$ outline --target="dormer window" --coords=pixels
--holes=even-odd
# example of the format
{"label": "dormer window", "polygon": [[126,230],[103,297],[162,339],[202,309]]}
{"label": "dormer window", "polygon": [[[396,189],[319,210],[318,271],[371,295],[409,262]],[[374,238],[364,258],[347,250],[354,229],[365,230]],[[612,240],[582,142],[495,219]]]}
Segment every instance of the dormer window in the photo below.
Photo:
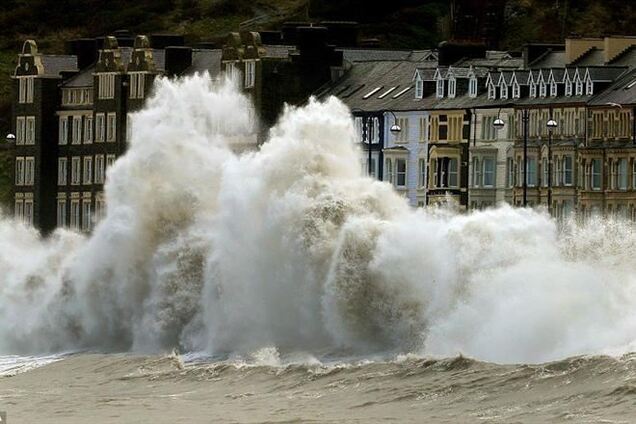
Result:
{"label": "dormer window", "polygon": [[454,98],[456,95],[456,80],[454,77],[450,77],[448,81],[449,85],[448,90],[448,97],[450,98]]}
{"label": "dormer window", "polygon": [[531,83],[529,87],[530,87],[530,97],[535,98],[537,95],[537,89],[536,85],[537,84]]}
{"label": "dormer window", "polygon": [[504,83],[506,82],[502,82],[500,85],[500,97],[503,99],[507,99],[508,97],[508,86]]}
{"label": "dormer window", "polygon": [[593,95],[593,82],[590,80],[592,79],[588,79],[586,83],[586,95]]}
{"label": "dormer window", "polygon": [[491,99],[495,99],[496,97],[496,88],[494,84],[492,83],[490,83],[488,87],[488,98]]}
{"label": "dormer window", "polygon": [[443,98],[444,96],[444,82],[442,78],[438,78],[437,80],[436,91],[436,97],[439,98]]}
{"label": "dormer window", "polygon": [[520,88],[519,84],[515,81],[513,84],[512,89],[512,97],[515,99],[519,99],[520,97]]}
{"label": "dormer window", "polygon": [[557,91],[557,85],[555,81],[552,81],[550,85],[550,94],[552,97],[556,97],[558,92]]}
{"label": "dormer window", "polygon": [[423,97],[423,81],[418,74],[415,85],[415,98],[420,99],[424,98]]}
{"label": "dormer window", "polygon": [[546,82],[541,81],[539,85],[539,93],[540,97],[546,97],[547,93],[547,87],[545,83]]}
{"label": "dormer window", "polygon": [[579,79],[577,79],[576,82],[576,95],[578,96],[583,95],[583,82]]}
{"label": "dormer window", "polygon": [[570,80],[567,80],[565,84],[565,95],[568,96],[572,96],[573,92],[573,88],[572,83]]}
{"label": "dormer window", "polygon": [[473,98],[477,96],[477,79],[473,76],[472,76],[469,81],[469,97],[471,97]]}

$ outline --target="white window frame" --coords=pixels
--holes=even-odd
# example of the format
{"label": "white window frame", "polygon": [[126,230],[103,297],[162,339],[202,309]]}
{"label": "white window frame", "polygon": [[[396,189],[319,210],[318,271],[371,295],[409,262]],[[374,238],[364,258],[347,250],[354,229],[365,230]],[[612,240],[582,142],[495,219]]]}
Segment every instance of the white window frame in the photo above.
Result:
{"label": "white window frame", "polygon": [[245,60],[245,71],[244,84],[245,88],[253,88],[255,84],[256,70],[256,60]]}
{"label": "white window frame", "polygon": [[67,145],[68,143],[68,136],[69,130],[68,132],[69,127],[68,124],[69,120],[67,115],[62,115],[59,119],[59,145]]}
{"label": "white window frame", "polygon": [[22,186],[24,185],[25,177],[25,158],[23,157],[16,157],[15,160],[15,185],[18,186]]}
{"label": "white window frame", "polygon": [[102,154],[95,156],[94,184],[103,184],[105,180],[105,156]]}
{"label": "white window frame", "polygon": [[98,74],[98,99],[113,99],[115,90],[115,79],[116,73],[109,72],[111,73],[102,73]]}
{"label": "white window frame", "polygon": [[444,96],[444,81],[441,77],[437,79],[436,84],[436,97],[439,98],[443,98]]}
{"label": "white window frame", "polygon": [[24,211],[23,222],[26,224],[32,225],[33,224],[34,216],[34,199],[31,197],[26,197],[25,195],[24,204]]}
{"label": "white window frame", "polygon": [[89,196],[88,198],[83,198],[81,204],[82,226],[82,231],[87,232],[91,230],[92,222],[92,200]]}
{"label": "white window frame", "polygon": [[35,116],[27,116],[25,119],[25,132],[24,145],[35,145],[35,135],[36,131],[35,124]]}
{"label": "white window frame", "polygon": [[67,200],[64,196],[64,198],[57,198],[56,214],[57,226],[61,228],[66,227],[67,204]]}
{"label": "white window frame", "polygon": [[75,230],[80,230],[81,210],[81,206],[79,198],[71,198],[70,203],[70,227]]}
{"label": "white window frame", "polygon": [[72,138],[71,143],[74,145],[78,145],[82,143],[82,135],[83,131],[82,122],[82,116],[73,115],[72,118]]}
{"label": "white window frame", "polygon": [[82,181],[83,185],[91,185],[92,181],[92,157],[90,156],[84,156],[83,158],[82,175]]}
{"label": "white window frame", "polygon": [[106,138],[106,115],[103,113],[95,113],[95,142],[105,142]]}
{"label": "white window frame", "polygon": [[469,80],[469,97],[474,98],[477,96],[478,87],[478,83],[477,79],[473,75]]}
{"label": "white window frame", "polygon": [[[406,158],[395,158],[395,186],[401,188],[407,187],[408,182],[408,162]],[[400,163],[403,163],[404,167],[404,171],[400,173]],[[404,184],[399,184],[400,176],[403,176],[404,180]]]}
{"label": "white window frame", "polygon": [[25,144],[26,136],[26,117],[24,116],[18,116],[16,119],[16,145],[23,145]]}
{"label": "white window frame", "polygon": [[59,157],[58,160],[58,184],[59,186],[63,186],[67,185],[68,167],[68,158],[66,157]]}
{"label": "white window frame", "polygon": [[23,104],[28,103],[33,103],[34,91],[34,84],[35,76],[23,76],[18,78],[19,84],[19,103]]}
{"label": "white window frame", "polygon": [[83,120],[84,140],[84,144],[91,144],[93,140],[93,119],[92,115],[86,115]]}
{"label": "white window frame", "polygon": [[418,99],[422,99],[423,97],[423,81],[419,76],[416,78],[415,87],[415,98]]}
{"label": "white window frame", "polygon": [[35,182],[35,159],[32,155],[24,158],[24,186],[33,186]]}
{"label": "white window frame", "polygon": [[73,156],[71,159],[71,185],[76,186],[81,184],[81,157],[77,156]]}
{"label": "white window frame", "polygon": [[116,113],[112,112],[106,115],[106,142],[116,142],[117,126],[117,117]]}
{"label": "white window frame", "polygon": [[488,99],[496,99],[496,86],[491,82],[488,86]]}
{"label": "white window frame", "polygon": [[456,81],[455,77],[450,77],[448,80],[448,97],[451,98],[455,98],[456,96]]}

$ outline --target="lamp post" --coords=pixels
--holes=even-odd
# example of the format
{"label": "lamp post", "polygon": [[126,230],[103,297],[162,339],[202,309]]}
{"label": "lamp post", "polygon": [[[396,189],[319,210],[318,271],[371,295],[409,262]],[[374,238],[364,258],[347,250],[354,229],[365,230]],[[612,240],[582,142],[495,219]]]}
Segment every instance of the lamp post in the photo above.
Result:
{"label": "lamp post", "polygon": [[6,142],[10,144],[15,143],[16,139],[16,136],[14,134],[10,133],[5,136],[5,138]]}
{"label": "lamp post", "polygon": [[[524,138],[523,140],[524,144],[523,157],[523,206],[526,207],[527,205],[527,164],[528,142],[528,131],[529,111],[526,109],[522,109],[522,117]],[[501,109],[499,109],[498,115],[493,124],[496,130],[501,130],[505,126],[505,122],[499,117]]]}
{"label": "lamp post", "polygon": [[551,116],[546,125],[548,132],[548,196],[547,201],[549,214],[552,215],[552,175],[553,163],[551,147],[552,147],[552,135],[553,129],[557,128],[558,126],[557,122]]}

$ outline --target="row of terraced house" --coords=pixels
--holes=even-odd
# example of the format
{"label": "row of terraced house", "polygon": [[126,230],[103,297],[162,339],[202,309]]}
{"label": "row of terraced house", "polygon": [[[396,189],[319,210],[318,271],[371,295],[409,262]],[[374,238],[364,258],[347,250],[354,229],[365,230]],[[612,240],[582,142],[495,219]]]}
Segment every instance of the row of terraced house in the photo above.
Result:
{"label": "row of terraced house", "polygon": [[318,97],[337,96],[352,109],[362,151],[359,165],[364,172],[390,183],[415,207],[450,201],[464,210],[485,208],[503,202],[521,206],[546,206],[554,216],[612,214],[636,219],[636,136],[634,114],[636,94],[636,37],[570,38],[563,44],[529,44],[517,52],[491,51],[477,44],[447,42],[432,50],[386,50],[357,46],[357,26],[347,22],[325,22],[320,25],[286,24],[280,32],[234,32],[219,46],[206,43],[187,47],[182,37],[166,35],[134,36],[124,31],[106,37],[68,41],[68,55],[44,55],[33,40],[25,42],[14,74],[13,145],[14,171],[14,215],[47,233],[60,225],[88,232],[105,213],[103,189],[109,166],[124,152],[131,132],[129,113],[141,108],[151,94],[154,78],[206,72],[214,79],[225,73],[234,74],[245,92],[251,97],[261,128],[250,147],[256,148],[286,103],[301,104],[312,94]]}
{"label": "row of terraced house", "polygon": [[319,92],[320,97],[336,95],[353,109],[362,149],[361,166],[364,171],[392,184],[415,207],[451,201],[461,209],[479,209],[505,202],[519,206],[546,207],[553,216],[564,218],[574,213],[583,218],[601,214],[636,219],[636,124],[634,119],[636,102],[636,37],[614,37],[600,38],[570,38],[561,45],[529,44],[519,52],[488,51],[444,42],[436,53],[437,62],[388,55],[357,63],[341,79]]}

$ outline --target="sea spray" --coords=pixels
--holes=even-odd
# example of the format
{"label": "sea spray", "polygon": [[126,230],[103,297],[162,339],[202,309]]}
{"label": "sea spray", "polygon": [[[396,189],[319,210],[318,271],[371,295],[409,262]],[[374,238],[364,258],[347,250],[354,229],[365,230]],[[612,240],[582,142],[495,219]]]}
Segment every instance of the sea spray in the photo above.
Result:
{"label": "sea spray", "polygon": [[44,241],[34,231],[6,218],[0,220],[0,353],[12,354],[91,349],[106,351],[168,352],[174,349],[250,357],[256,352],[315,355],[336,354],[376,357],[378,353],[409,353],[451,356],[460,353],[480,359],[501,362],[540,362],[579,354],[630,351],[636,339],[636,264],[631,255],[636,239],[629,224],[598,220],[587,226],[571,225],[564,235],[546,214],[508,206],[460,215],[446,210],[413,210],[390,185],[361,176],[351,112],[336,98],[287,109],[260,150],[239,154],[234,147],[253,140],[251,104],[229,81],[214,83],[205,74],[178,80],[160,79],[145,109],[132,116],[133,129],[128,151],[108,172],[105,190],[108,212],[89,238],[61,229]]}

